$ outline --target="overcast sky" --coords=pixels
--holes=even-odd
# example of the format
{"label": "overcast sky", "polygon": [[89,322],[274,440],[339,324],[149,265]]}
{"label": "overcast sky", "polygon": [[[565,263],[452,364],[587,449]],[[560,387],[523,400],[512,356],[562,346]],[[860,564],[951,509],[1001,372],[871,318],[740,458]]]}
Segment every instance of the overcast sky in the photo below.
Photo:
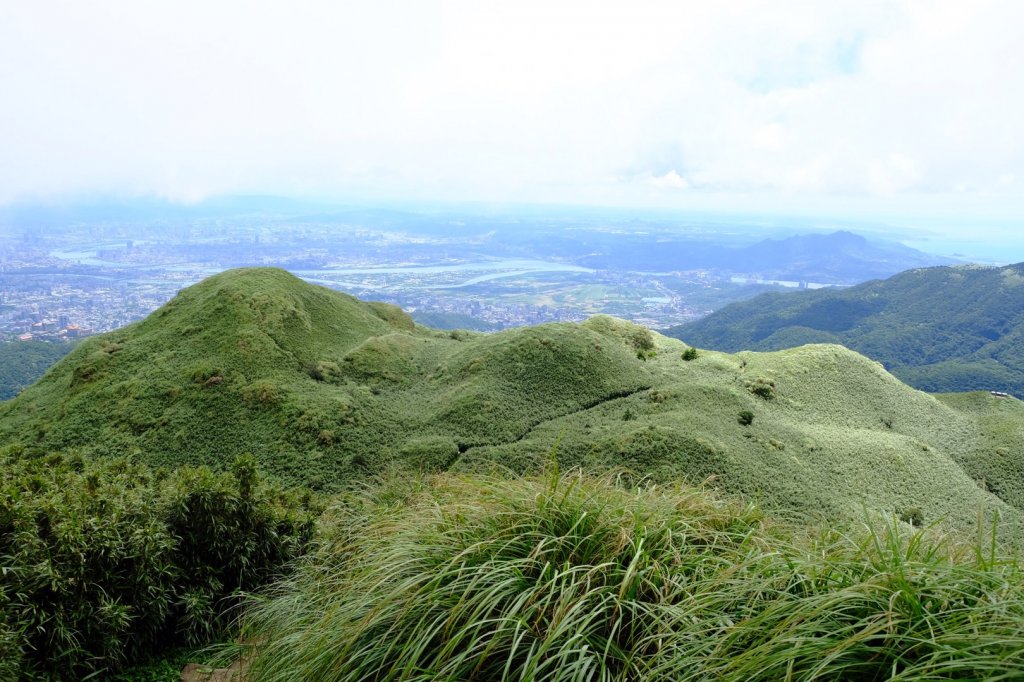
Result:
{"label": "overcast sky", "polygon": [[791,210],[1017,219],[1024,206],[1024,3],[1016,0],[739,2],[720,0],[648,2],[473,1],[257,2],[0,0],[0,202],[81,193],[152,194],[187,202],[222,193],[261,193],[367,199],[397,198],[584,203],[749,210]]}

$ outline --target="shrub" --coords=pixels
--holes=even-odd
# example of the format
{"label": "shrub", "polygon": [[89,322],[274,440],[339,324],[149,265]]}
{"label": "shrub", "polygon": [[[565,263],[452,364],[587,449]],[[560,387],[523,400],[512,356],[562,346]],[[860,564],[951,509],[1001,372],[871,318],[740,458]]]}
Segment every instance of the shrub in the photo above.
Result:
{"label": "shrub", "polygon": [[918,507],[910,507],[901,511],[898,516],[901,521],[915,527],[920,527],[924,525],[924,515],[922,510]]}
{"label": "shrub", "polygon": [[340,380],[342,373],[340,368],[336,363],[327,361],[305,363],[304,370],[309,377],[319,382],[325,382],[336,383]]}
{"label": "shrub", "polygon": [[687,361],[692,361],[698,358],[698,353],[697,348],[692,347],[688,347],[682,354],[682,360]]}
{"label": "shrub", "polygon": [[737,419],[738,423],[742,425],[747,426],[752,424],[755,416],[753,412],[749,410],[742,410],[739,414]]}
{"label": "shrub", "polygon": [[205,384],[212,379],[219,377],[223,378],[224,373],[223,369],[208,362],[203,361],[193,365],[190,375],[193,382],[201,385]]}
{"label": "shrub", "polygon": [[20,669],[20,678],[81,679],[92,673],[107,673],[178,646],[203,644],[223,632],[231,597],[281,575],[286,565],[304,551],[311,538],[316,515],[309,499],[260,482],[251,456],[238,459],[233,474],[186,468],[162,477],[128,460],[66,462],[59,457],[44,460],[8,457],[0,463],[0,553],[4,570],[0,574],[0,673],[10,665]]}
{"label": "shrub", "polygon": [[645,353],[655,350],[655,343],[653,335],[649,329],[643,327],[637,326],[629,333],[628,340],[635,350]]}
{"label": "shrub", "polygon": [[269,406],[278,404],[281,400],[281,390],[279,386],[271,381],[263,379],[252,382],[241,389],[241,397],[243,401],[247,406],[254,407],[260,405]]}
{"label": "shrub", "polygon": [[665,390],[653,390],[648,394],[647,399],[650,402],[656,404],[661,404],[675,397],[674,392]]}
{"label": "shrub", "polygon": [[775,385],[774,381],[761,377],[759,377],[753,381],[748,381],[746,384],[747,390],[754,395],[764,400],[769,401],[774,399],[776,395]]}
{"label": "shrub", "polygon": [[321,382],[325,381],[326,375],[320,363],[311,362],[305,364],[304,369],[308,376],[316,381]]}

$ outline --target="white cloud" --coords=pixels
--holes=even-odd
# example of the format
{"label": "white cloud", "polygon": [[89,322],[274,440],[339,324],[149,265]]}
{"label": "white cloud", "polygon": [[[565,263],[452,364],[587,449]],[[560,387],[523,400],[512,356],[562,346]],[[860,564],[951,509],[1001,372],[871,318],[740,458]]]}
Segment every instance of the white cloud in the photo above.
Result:
{"label": "white cloud", "polygon": [[910,207],[929,195],[995,196],[1013,211],[1021,208],[1018,184],[1004,180],[1024,173],[1024,45],[1018,39],[1024,3],[956,0],[872,2],[644,1],[388,2],[160,2],[36,0],[0,5],[0,201],[31,195],[83,191],[149,192],[186,199],[219,192],[265,192],[515,200],[647,202],[653,185],[659,202],[683,206],[773,195],[818,205],[824,197],[879,197],[879,207],[906,195]]}
{"label": "white cloud", "polygon": [[660,176],[651,176],[649,179],[651,184],[659,188],[681,190],[689,189],[691,186],[687,180],[678,174],[675,170],[672,170]]}

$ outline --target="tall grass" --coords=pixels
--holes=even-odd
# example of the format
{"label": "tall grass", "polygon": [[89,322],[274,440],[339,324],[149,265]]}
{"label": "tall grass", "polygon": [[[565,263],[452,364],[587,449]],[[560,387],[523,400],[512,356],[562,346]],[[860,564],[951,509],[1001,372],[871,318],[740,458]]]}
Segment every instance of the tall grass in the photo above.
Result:
{"label": "tall grass", "polygon": [[811,535],[768,522],[755,508],[723,501],[704,491],[682,487],[630,486],[623,479],[574,475],[510,480],[445,475],[413,487],[397,505],[394,488],[351,501],[334,512],[333,537],[295,576],[250,603],[243,618],[244,648],[233,653],[251,657],[251,680],[612,680],[1007,679],[1024,676],[1024,583],[1017,563],[999,560],[991,550],[968,551],[893,521],[868,530],[858,539],[831,530]]}

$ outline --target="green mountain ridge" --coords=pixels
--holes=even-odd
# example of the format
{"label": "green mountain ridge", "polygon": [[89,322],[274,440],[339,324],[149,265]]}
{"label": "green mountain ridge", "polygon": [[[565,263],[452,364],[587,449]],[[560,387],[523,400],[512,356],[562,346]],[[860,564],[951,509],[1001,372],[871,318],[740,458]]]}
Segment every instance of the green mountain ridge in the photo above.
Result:
{"label": "green mountain ridge", "polygon": [[850,288],[764,294],[744,302],[731,304],[700,320],[665,330],[666,334],[696,345],[728,352],[744,350],[773,351],[809,343],[838,343],[883,363],[898,378],[924,391],[939,392],[994,390],[1024,396],[1024,263],[1002,267],[966,266],[924,268],[907,271],[884,280],[871,281]]}
{"label": "green mountain ridge", "polygon": [[983,394],[935,397],[907,387],[873,361],[837,345],[814,345],[773,353],[699,351],[696,360],[684,361],[685,343],[603,315],[579,324],[550,324],[489,334],[426,329],[394,306],[367,302],[304,282],[279,269],[244,269],[225,272],[189,288],[142,322],[83,342],[37,383],[0,407],[0,445],[27,452],[80,452],[86,455],[128,455],[155,467],[206,464],[223,469],[239,454],[252,452],[265,472],[283,481],[335,492],[396,468],[431,471],[538,470],[554,448],[561,466],[594,469],[623,468],[660,480],[685,479],[749,496],[782,516],[858,519],[867,509],[940,522],[963,533],[974,533],[979,519],[999,514],[1001,538],[1019,545],[1024,539],[1024,472],[1020,465],[1024,403]]}

